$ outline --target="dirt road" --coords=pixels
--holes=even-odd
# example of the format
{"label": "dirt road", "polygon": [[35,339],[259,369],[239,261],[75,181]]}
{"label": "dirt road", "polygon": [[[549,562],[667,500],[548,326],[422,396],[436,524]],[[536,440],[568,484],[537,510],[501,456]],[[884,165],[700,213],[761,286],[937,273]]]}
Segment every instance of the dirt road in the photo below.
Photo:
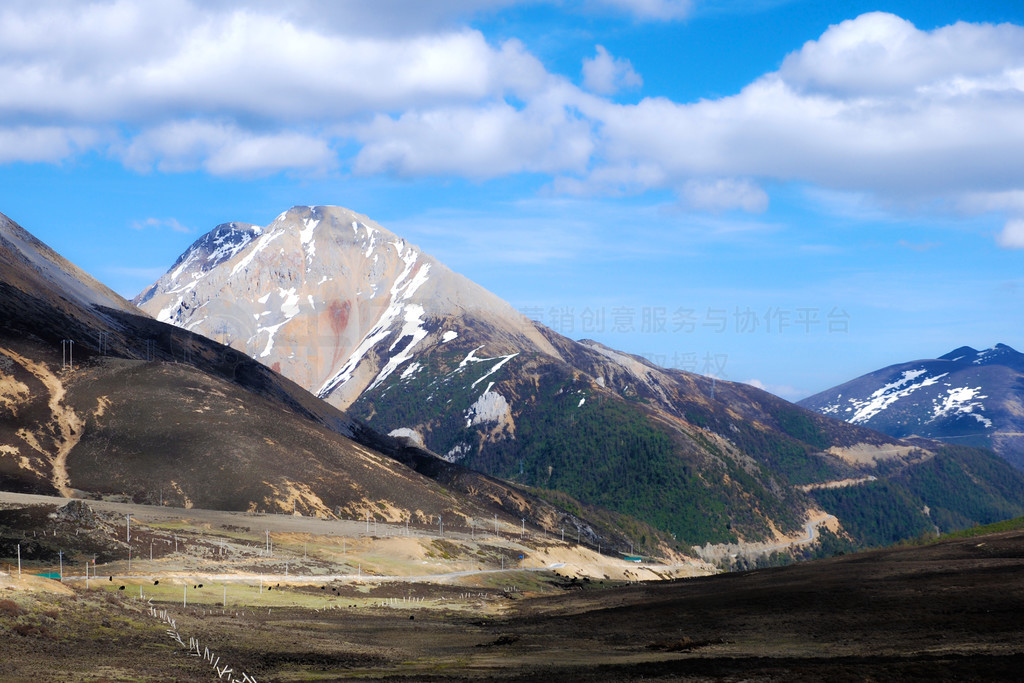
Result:
{"label": "dirt road", "polygon": [[[380,536],[404,535],[407,526],[360,520],[326,519],[280,514],[253,514],[242,512],[146,505],[108,501],[83,499],[93,510],[125,516],[130,514],[132,519],[144,523],[163,523],[179,520],[188,520],[198,525],[207,524],[214,526],[230,525],[247,529],[255,533],[267,531],[274,533],[303,533],[355,537],[374,534]],[[66,505],[72,498],[4,492],[0,492],[0,504],[29,505]],[[413,526],[408,527],[410,535],[438,535],[436,530]],[[463,537],[463,532],[450,531],[446,528],[445,537]]]}
{"label": "dirt road", "polygon": [[756,557],[811,543],[817,539],[820,526],[836,519],[832,514],[820,513],[804,524],[805,534],[795,539],[791,537],[777,542],[743,542],[732,544],[707,545],[695,549],[701,558],[709,562],[717,562],[726,558],[749,557]]}

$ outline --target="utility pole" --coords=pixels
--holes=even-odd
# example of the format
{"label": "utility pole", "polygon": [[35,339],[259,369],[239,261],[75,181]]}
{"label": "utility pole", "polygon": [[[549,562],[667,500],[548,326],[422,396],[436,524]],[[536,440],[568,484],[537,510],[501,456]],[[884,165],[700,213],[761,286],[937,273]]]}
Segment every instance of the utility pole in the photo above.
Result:
{"label": "utility pole", "polygon": [[130,530],[130,519],[131,515],[127,513],[126,518],[126,542],[130,544],[131,539]]}
{"label": "utility pole", "polygon": [[73,340],[68,339],[64,339],[61,341],[62,347],[62,370],[65,366],[73,371]]}
{"label": "utility pole", "polygon": [[439,534],[442,538],[443,536],[443,523],[442,518],[439,514]]}

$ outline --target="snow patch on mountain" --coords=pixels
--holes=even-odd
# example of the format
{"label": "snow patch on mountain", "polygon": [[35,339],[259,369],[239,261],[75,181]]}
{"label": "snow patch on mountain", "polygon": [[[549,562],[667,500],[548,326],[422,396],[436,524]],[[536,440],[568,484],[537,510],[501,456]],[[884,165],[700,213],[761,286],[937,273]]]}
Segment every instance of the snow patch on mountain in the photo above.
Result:
{"label": "snow patch on mountain", "polygon": [[401,341],[411,336],[410,340],[403,349],[391,357],[368,388],[370,391],[388,378],[397,368],[408,360],[412,358],[414,347],[428,335],[428,331],[423,326],[424,322],[422,318],[424,311],[423,307],[417,304],[407,304],[404,311],[404,324],[395,341],[388,349],[393,352]]}
{"label": "snow patch on mountain", "polygon": [[949,373],[926,378],[920,382],[914,383],[917,378],[927,373],[924,369],[904,371],[899,379],[885,385],[871,394],[866,400],[850,399],[850,407],[845,408],[847,412],[854,412],[853,416],[845,418],[847,421],[856,424],[864,424],[894,403],[918,390],[935,384]]}
{"label": "snow patch on mountain", "polygon": [[274,325],[258,328],[258,335],[266,332],[268,335],[267,343],[264,349],[259,355],[260,358],[264,358],[270,355],[273,352],[275,336],[282,326],[286,324],[287,320]]}
{"label": "snow patch on mountain", "polygon": [[377,242],[376,235],[376,231],[372,228],[364,225],[366,233],[366,249],[364,253],[364,258],[369,258],[373,252]]}
{"label": "snow patch on mountain", "polygon": [[[171,272],[170,279],[173,281],[177,281],[183,272],[187,270],[198,258],[195,254],[191,254],[185,259],[184,259],[178,267]],[[170,290],[172,293],[176,290]]]}
{"label": "snow patch on mountain", "polygon": [[996,359],[1007,354],[1013,350],[1001,345],[996,345],[996,346],[982,351],[978,353],[976,359],[971,362],[975,365],[984,365],[992,363]]}
{"label": "snow patch on mountain", "polygon": [[307,260],[312,262],[316,251],[315,244],[313,237],[314,232],[320,223],[320,219],[314,218],[305,218],[302,222],[302,227],[299,233],[301,243],[306,252]]}
{"label": "snow patch on mountain", "polygon": [[[184,273],[190,272],[193,281],[201,279],[205,273],[213,269],[222,263],[229,260],[246,248],[253,239],[262,234],[262,229],[256,226],[245,224],[229,223],[217,226],[213,231],[196,241],[174,266],[168,276],[171,283],[176,283]],[[173,287],[169,292],[177,291]],[[179,285],[178,290],[185,285]]]}
{"label": "snow patch on mountain", "polygon": [[229,276],[232,277],[249,266],[256,256],[268,246],[271,242],[284,235],[283,231],[278,230],[273,232],[263,233],[254,247],[233,268]]}
{"label": "snow patch on mountain", "polygon": [[419,253],[412,249],[398,252],[406,266],[391,288],[391,303],[378,319],[375,325],[363,338],[338,372],[320,387],[317,396],[323,398],[350,380],[359,364],[370,350],[390,335],[393,323],[404,312],[404,326],[388,351],[394,351],[398,343],[407,335],[413,339],[397,354],[388,360],[368,389],[374,388],[391,375],[398,366],[411,358],[413,349],[427,334],[423,320],[424,308],[418,304],[405,304],[428,279],[430,263],[422,263],[419,269],[413,274]]}
{"label": "snow patch on mountain", "polygon": [[[513,358],[519,355],[518,352],[500,358],[499,362],[494,365],[487,373],[472,383],[471,388],[475,388],[477,384],[478,384],[491,375],[498,371],[504,365]],[[492,358],[487,360],[493,360]]]}
{"label": "snow patch on mountain", "polygon": [[472,383],[471,388],[475,388],[478,384],[492,375],[513,358],[519,355],[518,352],[508,355],[488,358],[475,356],[476,352],[483,348],[483,344],[473,349],[463,358],[455,372],[465,368],[470,363],[479,363],[493,361],[498,361],[489,371]]}
{"label": "snow patch on mountain", "polygon": [[945,396],[941,396],[933,401],[934,408],[930,423],[942,418],[960,415],[969,415],[987,428],[992,428],[992,421],[974,410],[984,411],[984,406],[981,400],[989,397],[981,394],[981,387],[957,387],[948,389]]}
{"label": "snow patch on mountain", "polygon": [[477,358],[475,355],[476,351],[482,349],[484,345],[480,345],[469,352],[463,359],[460,363],[458,367],[460,369],[465,368],[469,362],[480,362],[486,360],[490,360],[492,359]]}
{"label": "snow patch on mountain", "polygon": [[174,312],[179,309],[183,301],[179,297],[179,299],[165,308],[160,310],[159,312],[155,317],[157,321],[167,323],[174,323]]}
{"label": "snow patch on mountain", "polygon": [[409,378],[419,370],[420,370],[422,366],[419,362],[413,362],[408,365],[405,370],[401,373],[400,378],[404,380]]}
{"label": "snow patch on mountain", "polygon": [[279,295],[283,300],[280,310],[283,315],[290,319],[298,315],[300,311],[299,304],[299,296],[294,288],[287,289],[280,288]]}

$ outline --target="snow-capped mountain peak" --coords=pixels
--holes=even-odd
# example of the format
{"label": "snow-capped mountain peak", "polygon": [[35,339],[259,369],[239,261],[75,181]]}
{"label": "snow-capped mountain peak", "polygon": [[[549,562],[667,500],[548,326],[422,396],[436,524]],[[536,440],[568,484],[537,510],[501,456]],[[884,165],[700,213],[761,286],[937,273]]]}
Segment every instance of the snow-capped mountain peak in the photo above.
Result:
{"label": "snow-capped mountain peak", "polygon": [[[376,387],[398,370],[409,364],[423,347],[447,342],[461,334],[467,319],[486,319],[488,328],[502,331],[497,338],[524,338],[534,347],[558,354],[528,320],[494,295],[456,274],[416,247],[362,215],[340,207],[297,206],[284,212],[266,227],[237,223],[222,224],[195,242],[160,280],[135,299],[138,305],[161,321],[203,333],[249,354],[344,409],[368,387]],[[458,330],[444,322],[453,318],[460,320]]]}
{"label": "snow-capped mountain peak", "polygon": [[915,435],[947,440],[955,444],[990,446],[1020,466],[1024,466],[1024,440],[1019,436],[1024,430],[1024,355],[1001,343],[981,351],[968,346],[962,346],[935,359],[921,360],[895,365],[866,375],[803,400],[800,404],[821,413],[875,429],[896,437]]}

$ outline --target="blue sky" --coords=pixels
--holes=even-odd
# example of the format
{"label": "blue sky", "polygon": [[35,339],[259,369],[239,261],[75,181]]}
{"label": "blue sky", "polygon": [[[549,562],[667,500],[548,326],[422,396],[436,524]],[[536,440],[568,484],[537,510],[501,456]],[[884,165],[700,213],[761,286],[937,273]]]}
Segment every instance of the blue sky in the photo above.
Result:
{"label": "blue sky", "polygon": [[10,0],[0,8],[0,210],[126,297],[154,281],[196,237],[219,223],[236,220],[264,225],[293,204],[338,204],[366,214],[536,318],[571,337],[594,339],[667,365],[757,384],[792,400],[886,365],[944,353],[959,345],[1024,344],[1024,7],[1018,2],[855,2],[699,0],[464,0],[356,2]]}

